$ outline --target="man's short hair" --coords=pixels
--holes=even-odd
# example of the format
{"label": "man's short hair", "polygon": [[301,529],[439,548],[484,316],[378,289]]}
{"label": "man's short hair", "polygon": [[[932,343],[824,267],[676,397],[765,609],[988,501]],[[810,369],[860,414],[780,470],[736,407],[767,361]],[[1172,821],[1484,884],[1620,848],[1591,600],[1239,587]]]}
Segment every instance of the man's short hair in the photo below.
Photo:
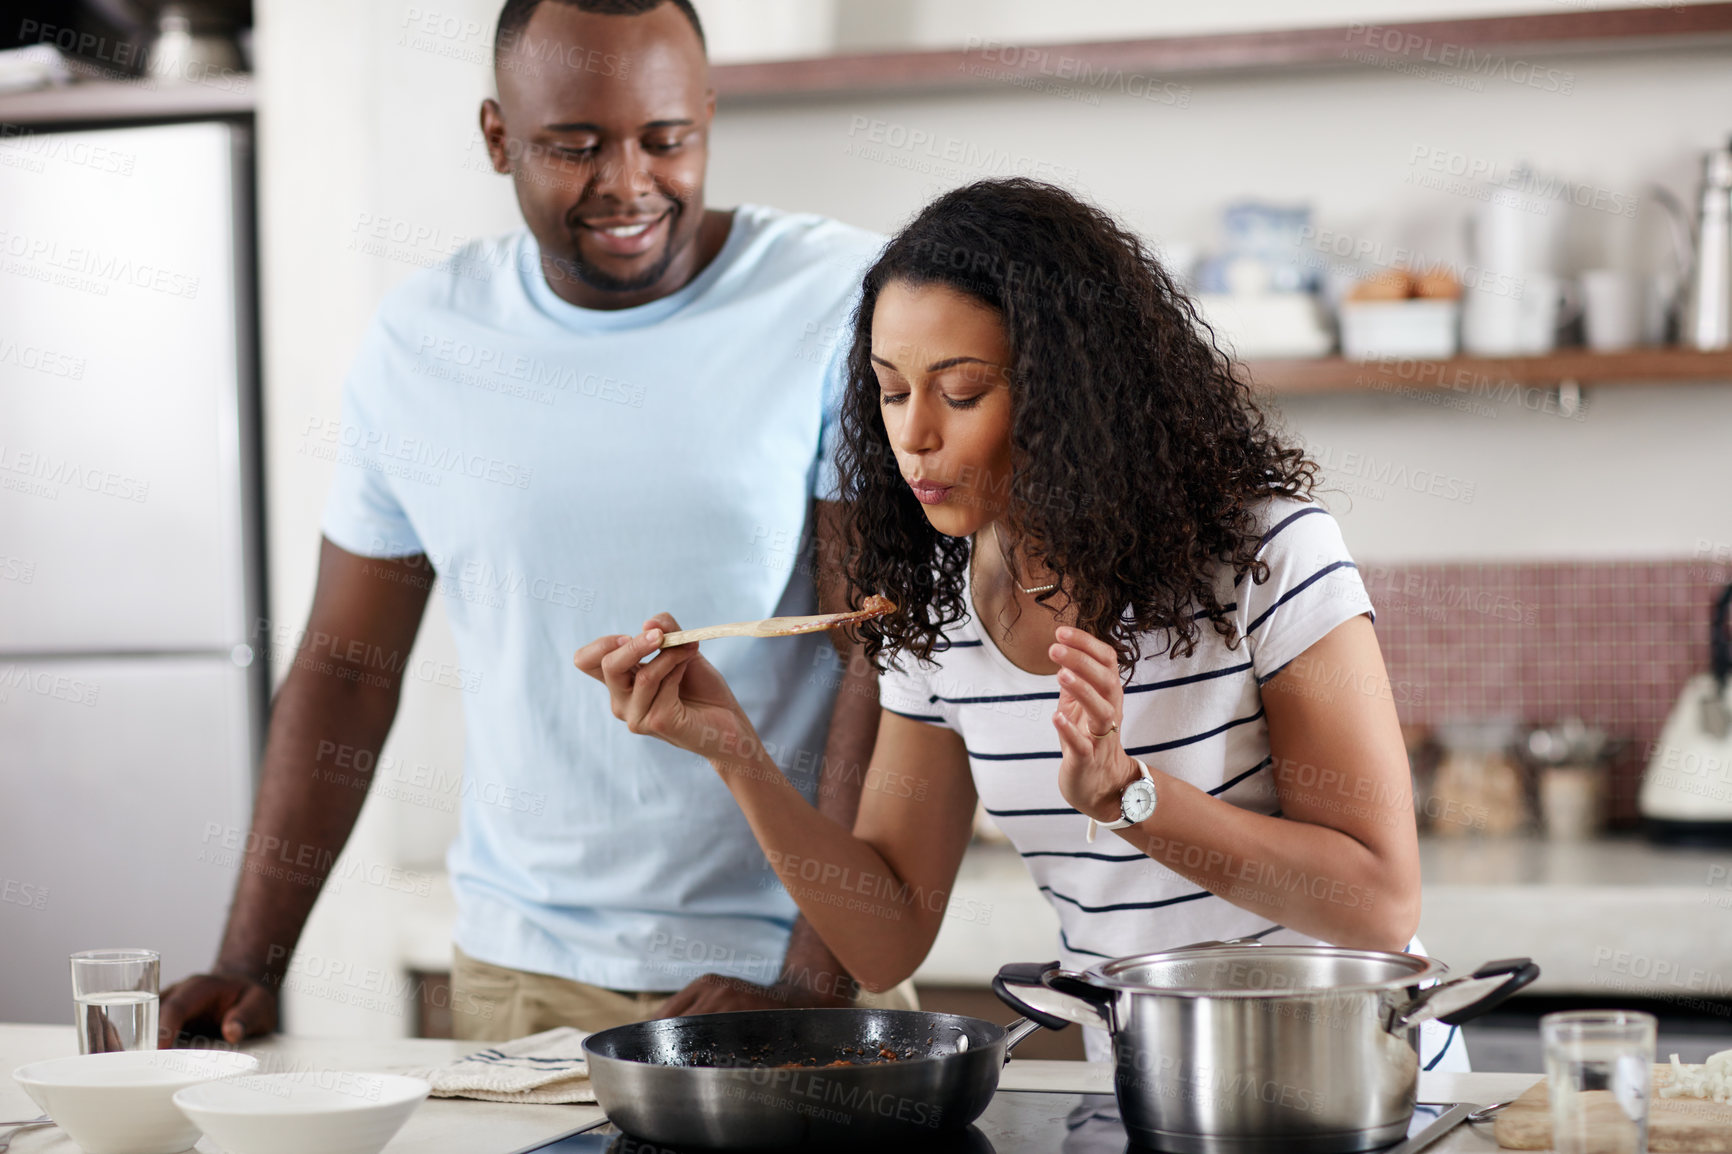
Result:
{"label": "man's short hair", "polygon": [[[581,11],[594,14],[635,16],[646,14],[666,3],[671,3],[688,19],[698,36],[701,45],[707,50],[707,42],[700,18],[690,0],[549,0],[576,7]],[[545,0],[506,0],[497,21],[495,37],[495,56],[496,64],[518,43],[534,12]]]}

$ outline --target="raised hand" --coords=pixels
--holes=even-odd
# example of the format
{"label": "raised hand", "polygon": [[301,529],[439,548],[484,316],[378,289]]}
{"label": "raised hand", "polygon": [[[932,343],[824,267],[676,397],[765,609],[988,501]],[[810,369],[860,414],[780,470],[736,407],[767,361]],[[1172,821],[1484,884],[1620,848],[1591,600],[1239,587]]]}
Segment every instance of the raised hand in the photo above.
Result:
{"label": "raised hand", "polygon": [[1059,666],[1060,699],[1052,719],[1060,739],[1062,758],[1059,774],[1059,788],[1066,801],[1081,812],[1100,821],[1115,821],[1121,816],[1120,798],[1125,786],[1140,777],[1140,771],[1121,745],[1119,727],[1123,717],[1123,687],[1119,679],[1116,653],[1106,642],[1068,626],[1059,628],[1049,654]]}
{"label": "raised hand", "polygon": [[575,666],[607,687],[613,712],[634,733],[654,736],[680,748],[708,757],[722,757],[749,752],[756,739],[751,726],[721,674],[699,652],[698,642],[656,651],[664,634],[680,628],[672,616],[664,612],[644,622],[644,632],[636,636],[612,635],[596,639],[576,652]]}

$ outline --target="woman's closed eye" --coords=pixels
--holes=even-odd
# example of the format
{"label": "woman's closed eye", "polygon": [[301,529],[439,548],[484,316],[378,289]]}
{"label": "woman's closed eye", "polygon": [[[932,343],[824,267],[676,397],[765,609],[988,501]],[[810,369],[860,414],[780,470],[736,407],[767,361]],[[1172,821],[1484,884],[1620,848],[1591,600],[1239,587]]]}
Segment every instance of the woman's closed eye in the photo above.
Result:
{"label": "woman's closed eye", "polygon": [[[985,394],[978,394],[968,397],[952,397],[947,394],[941,394],[945,402],[949,407],[960,410],[972,408],[977,405]],[[888,390],[881,390],[881,403],[885,405],[899,404],[906,401],[909,395],[907,390],[892,392]]]}

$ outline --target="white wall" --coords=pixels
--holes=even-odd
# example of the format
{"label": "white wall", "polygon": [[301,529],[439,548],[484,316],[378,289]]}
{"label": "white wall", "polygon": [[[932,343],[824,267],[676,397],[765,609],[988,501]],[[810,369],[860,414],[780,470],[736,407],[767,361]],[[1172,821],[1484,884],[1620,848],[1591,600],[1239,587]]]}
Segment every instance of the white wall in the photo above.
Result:
{"label": "white wall", "polygon": [[[1185,108],[1104,93],[1100,103],[1007,90],[941,98],[801,101],[725,108],[715,134],[711,202],[762,201],[890,230],[938,188],[991,173],[994,156],[1069,180],[1155,238],[1208,240],[1221,201],[1245,194],[1314,203],[1320,224],[1387,243],[1450,244],[1468,200],[1404,183],[1415,148],[1444,149],[1500,163],[1528,155],[1571,177],[1635,196],[1655,177],[1682,188],[1692,183],[1693,156],[1732,129],[1732,69],[1724,52],[1624,59],[1570,57],[1574,92],[1560,96],[1497,81],[1478,93],[1372,69],[1266,78],[1191,80]],[[261,131],[263,296],[271,606],[282,627],[300,628],[310,602],[328,465],[306,454],[308,423],[336,418],[341,381],[367,319],[388,287],[469,237],[519,223],[508,180],[487,172],[475,129],[477,104],[489,90],[488,47],[496,0],[444,0],[442,32],[409,25],[410,5],[382,0],[260,0],[256,7]],[[1343,513],[1354,550],[1369,559],[1688,555],[1699,540],[1732,541],[1724,489],[1732,389],[1599,390],[1580,422],[1500,404],[1490,416],[1441,411],[1397,396],[1290,401],[1292,427],[1346,469],[1359,495]],[[329,973],[296,975],[304,987],[286,1000],[293,1030],[331,1035],[401,1033],[402,1015],[356,1004],[393,1001],[371,973],[397,964],[396,924],[427,909],[428,900],[387,887],[353,882],[321,899],[302,945]],[[1286,16],[1287,5],[995,4],[945,0],[921,35],[1035,35],[1032,13],[1061,10],[1072,22],[1041,37],[1068,41],[1105,34],[1107,16],[1156,10],[1173,23],[1139,28],[1142,35],[1187,28],[1187,6],[1234,25]],[[350,849],[350,862],[419,865],[437,859],[454,827],[439,795],[386,798],[374,791]],[[461,765],[461,710],[451,694],[411,680],[387,753],[405,763],[450,771]],[[850,153],[863,142],[856,117],[918,127],[975,155],[972,162],[925,174]],[[1647,225],[1590,213],[1575,238],[1575,260],[1628,262]],[[1473,502],[1449,501],[1376,480],[1387,463],[1474,484]],[[448,628],[435,604],[415,654],[455,662]],[[1325,23],[1394,13],[1388,0],[1336,0]],[[1501,6],[1458,0],[1452,11]]]}
{"label": "white wall", "polygon": [[[1187,79],[1182,106],[1112,93],[1034,94],[1011,90],[943,96],[744,103],[723,111],[715,136],[710,192],[717,203],[758,198],[891,231],[935,192],[971,180],[1020,172],[1059,181],[1085,193],[1158,242],[1212,243],[1221,203],[1240,196],[1313,204],[1321,258],[1329,258],[1327,231],[1392,257],[1407,247],[1440,259],[1464,261],[1463,221],[1474,199],[1419,184],[1431,155],[1489,165],[1501,173],[1523,159],[1605,193],[1602,204],[1636,207],[1633,219],[1594,209],[1571,210],[1565,271],[1606,264],[1639,270],[1662,265],[1666,240],[1648,186],[1657,180],[1683,193],[1695,187],[1698,154],[1732,133],[1732,52],[1717,50],[1632,57],[1549,57],[1540,65],[1568,76],[1567,94],[1488,77],[1479,92],[1367,67],[1253,78]],[[1282,405],[1293,430],[1344,470],[1354,501],[1335,500],[1355,552],[1379,560],[1691,555],[1700,541],[1732,542],[1732,511],[1722,481],[1732,421],[1732,388],[1593,389],[1579,421],[1545,413],[1551,398],[1533,392],[1514,402],[1463,396],[1468,412],[1437,408],[1423,399],[1383,396],[1289,399]],[[1427,491],[1438,474],[1444,493],[1472,491],[1472,501],[1445,499]]]}
{"label": "white wall", "polygon": [[837,0],[699,0],[698,6],[711,59],[718,62],[781,59],[824,54],[832,49],[836,39],[838,14]]}
{"label": "white wall", "polygon": [[[361,334],[383,293],[415,269],[438,260],[468,236],[505,231],[519,223],[508,180],[487,170],[476,127],[479,102],[491,92],[489,40],[498,5],[492,0],[450,0],[438,8],[458,23],[449,34],[419,32],[406,22],[410,5],[348,0],[265,0],[255,6],[260,112],[264,372],[271,602],[276,621],[290,629],[302,628],[311,599],[319,538],[319,515],[332,467],[307,455],[307,424],[337,418],[341,384]],[[377,988],[398,963],[395,924],[424,910],[433,899],[408,889],[360,882],[321,897],[301,944],[302,960],[321,971],[299,970],[285,999],[290,1027],[299,1034],[403,1034],[405,1024],[392,991]],[[346,855],[367,874],[376,863],[416,866],[439,862],[456,824],[442,807],[456,798],[411,788],[385,798],[376,783]],[[460,770],[463,732],[460,693],[411,679],[386,754],[402,764]],[[457,661],[448,626],[436,596],[411,660]]]}

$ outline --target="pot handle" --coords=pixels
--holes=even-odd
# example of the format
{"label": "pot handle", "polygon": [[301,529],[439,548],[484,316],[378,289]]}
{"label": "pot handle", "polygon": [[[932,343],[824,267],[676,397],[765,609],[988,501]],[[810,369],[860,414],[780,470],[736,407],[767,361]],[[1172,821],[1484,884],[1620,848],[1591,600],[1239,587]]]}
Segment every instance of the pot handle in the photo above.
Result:
{"label": "pot handle", "polygon": [[1394,1014],[1391,1029],[1406,1029],[1433,1018],[1447,1025],[1458,1026],[1492,1009],[1538,978],[1541,968],[1528,957],[1488,962],[1477,969],[1471,976],[1440,983],[1423,991],[1411,1002]]}
{"label": "pot handle", "polygon": [[[1061,1030],[1071,1023],[1105,1027],[1106,1009],[1113,997],[1111,993],[1093,986],[1084,976],[1063,970],[1057,960],[1046,963],[1014,963],[1003,966],[992,981],[992,989],[1001,1000],[1026,1018],[1048,1029]],[[1016,992],[1012,988],[1060,995],[1057,1000],[1047,997],[1039,997],[1039,1008]]]}

